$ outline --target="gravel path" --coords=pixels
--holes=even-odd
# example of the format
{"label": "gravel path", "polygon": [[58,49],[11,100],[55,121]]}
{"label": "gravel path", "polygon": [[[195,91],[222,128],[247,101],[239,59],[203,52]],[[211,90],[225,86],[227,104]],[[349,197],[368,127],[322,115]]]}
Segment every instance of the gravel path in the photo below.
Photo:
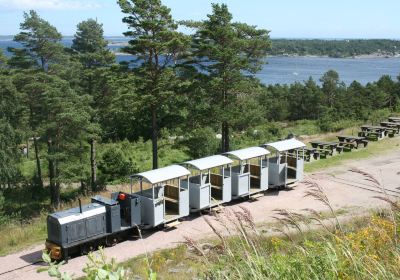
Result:
{"label": "gravel path", "polygon": [[[347,213],[359,214],[373,208],[386,206],[385,202],[373,197],[380,195],[374,187],[360,175],[349,171],[350,168],[354,167],[370,173],[380,180],[391,195],[400,197],[400,150],[376,158],[354,161],[348,161],[344,165],[308,175],[307,177],[317,182],[324,190],[335,209],[345,209]],[[212,236],[212,231],[201,216],[194,215],[182,222],[176,229],[168,231],[157,231],[145,234],[143,240],[128,240],[105,250],[107,257],[115,257],[120,262],[141,254],[163,248],[171,248],[184,241],[184,235],[196,240]],[[300,183],[294,190],[278,191],[270,191],[264,196],[255,201],[247,201],[227,206],[225,208],[234,208],[242,205],[251,211],[256,223],[273,222],[273,209],[281,208],[296,211],[306,208],[311,208],[318,211],[327,211],[326,207],[311,198],[304,198],[304,193],[307,188],[305,184]],[[27,279],[32,280],[49,278],[46,273],[36,273],[37,268],[42,264],[33,265],[29,264],[40,259],[43,245],[38,245],[32,248],[0,258],[0,279]],[[83,275],[82,269],[85,265],[86,257],[76,257],[63,266],[62,271],[68,271],[77,277]]]}

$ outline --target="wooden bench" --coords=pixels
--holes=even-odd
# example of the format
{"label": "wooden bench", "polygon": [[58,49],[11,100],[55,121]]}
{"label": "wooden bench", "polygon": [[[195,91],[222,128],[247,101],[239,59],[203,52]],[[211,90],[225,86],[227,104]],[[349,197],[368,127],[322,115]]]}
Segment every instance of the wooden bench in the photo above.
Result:
{"label": "wooden bench", "polygon": [[214,189],[218,190],[222,190],[222,186],[212,185],[211,184],[211,188]]}
{"label": "wooden bench", "polygon": [[[371,131],[360,131],[358,134],[358,136],[367,138],[366,139],[366,140],[375,141],[379,140],[380,134],[379,132]],[[364,147],[368,144],[364,142]]]}
{"label": "wooden bench", "polygon": [[315,160],[317,160],[319,157],[319,153],[317,149],[315,148],[305,148],[304,151],[304,157],[306,161],[310,162],[312,158]]}
{"label": "wooden bench", "polygon": [[250,164],[250,172],[251,176],[250,174],[251,178],[253,176],[255,178],[260,178],[260,171],[261,167],[258,165],[256,165]]}
{"label": "wooden bench", "polygon": [[211,173],[210,182],[211,180],[211,185],[220,186],[224,185],[223,184],[223,180],[222,175],[218,174]]}
{"label": "wooden bench", "polygon": [[169,197],[165,196],[164,198],[166,202],[167,201],[172,203],[176,203],[180,202],[176,199]]}
{"label": "wooden bench", "polygon": [[339,142],[339,146],[344,147],[351,148],[349,149],[357,148],[357,144],[353,142],[349,142],[343,141],[344,142]]}
{"label": "wooden bench", "polygon": [[333,155],[333,151],[328,149],[318,149],[318,151],[320,154],[320,156],[324,156],[326,158],[327,156],[331,156]]}
{"label": "wooden bench", "polygon": [[337,153],[341,154],[343,152],[344,148],[343,146],[338,145],[336,148]]}
{"label": "wooden bench", "polygon": [[168,184],[164,186],[164,194],[165,200],[174,203],[178,203],[179,201],[179,189],[177,186],[169,185]]}

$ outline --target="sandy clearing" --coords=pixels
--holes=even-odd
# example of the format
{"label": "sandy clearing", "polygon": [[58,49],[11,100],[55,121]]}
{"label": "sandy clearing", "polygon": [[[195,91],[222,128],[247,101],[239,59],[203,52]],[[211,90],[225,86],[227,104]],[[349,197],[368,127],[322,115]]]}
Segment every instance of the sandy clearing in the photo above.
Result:
{"label": "sandy clearing", "polygon": [[[380,180],[388,190],[394,191],[389,194],[400,195],[400,150],[374,158],[347,162],[342,165],[308,175],[307,177],[314,180],[324,188],[325,192],[335,209],[345,209],[354,214],[359,214],[374,208],[386,206],[384,202],[375,198],[379,194],[369,189],[373,188],[370,182],[365,181],[361,175],[348,171],[352,166],[370,173]],[[184,240],[184,235],[196,240],[212,236],[212,231],[202,217],[194,215],[183,222],[175,230],[146,233],[143,240],[129,240],[110,248],[105,249],[107,256],[114,257],[120,262],[136,256],[159,249],[174,247]],[[326,207],[310,198],[304,198],[304,193],[307,188],[305,184],[299,184],[295,189],[287,191],[270,191],[264,196],[253,202],[249,201],[230,205],[225,208],[232,209],[240,205],[249,209],[257,223],[273,222],[273,209],[282,208],[294,211],[299,211],[305,208],[311,208],[318,211],[327,211]],[[19,269],[39,259],[41,255],[42,244],[32,248],[0,258],[0,279],[49,279],[46,273],[37,274],[36,270],[41,265],[31,266]],[[77,277],[83,275],[82,269],[85,265],[86,257],[78,257],[71,260],[61,269],[72,273]],[[3,274],[3,273],[17,268],[17,270]]]}

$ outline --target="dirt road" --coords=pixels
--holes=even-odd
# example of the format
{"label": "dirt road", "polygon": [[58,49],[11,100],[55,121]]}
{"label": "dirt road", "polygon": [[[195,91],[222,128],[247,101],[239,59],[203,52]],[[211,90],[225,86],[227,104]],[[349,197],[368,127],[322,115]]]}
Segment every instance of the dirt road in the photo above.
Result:
{"label": "dirt road", "polygon": [[[349,171],[349,168],[354,167],[370,173],[380,180],[387,190],[388,195],[395,197],[400,197],[400,150],[374,158],[347,162],[340,166],[312,174],[308,174],[307,177],[317,182],[324,190],[335,209],[345,209],[347,213],[361,214],[369,209],[387,206],[383,201],[374,198],[379,190],[374,187],[360,175]],[[202,217],[194,215],[187,220],[182,222],[175,230],[154,232],[146,234],[142,240],[128,240],[105,250],[108,257],[115,257],[119,261],[123,261],[135,256],[162,248],[174,247],[183,240],[184,235],[196,239],[201,239],[209,236],[213,233]],[[264,196],[255,201],[246,201],[239,204],[233,204],[226,207],[233,208],[240,205],[249,209],[257,223],[269,222],[273,221],[273,209],[282,208],[297,211],[306,208],[311,208],[318,211],[327,211],[326,207],[311,198],[304,198],[304,193],[307,188],[305,184],[300,183],[295,189],[287,191],[270,191]],[[36,271],[40,264],[34,265],[28,265],[40,258],[43,245],[38,245],[27,250],[0,258],[0,279],[27,279],[32,280],[49,278],[46,273],[37,273]],[[82,270],[86,261],[86,257],[78,257],[71,260],[61,270],[71,272],[76,277],[83,275]]]}

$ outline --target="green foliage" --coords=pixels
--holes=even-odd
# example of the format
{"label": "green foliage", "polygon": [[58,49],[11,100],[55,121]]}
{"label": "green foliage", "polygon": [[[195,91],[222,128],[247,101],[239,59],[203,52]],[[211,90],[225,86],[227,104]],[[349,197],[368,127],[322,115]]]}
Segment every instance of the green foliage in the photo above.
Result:
{"label": "green foliage", "polygon": [[110,51],[107,47],[107,42],[104,38],[104,34],[102,24],[98,23],[97,20],[89,19],[78,24],[76,33],[71,48],[78,53],[80,60],[84,67],[88,69],[96,67],[105,66],[110,64],[114,62],[115,57]]}
{"label": "green foliage", "polygon": [[47,69],[49,63],[51,63],[60,60],[63,51],[63,47],[59,42],[63,36],[57,30],[46,21],[39,17],[39,15],[34,11],[32,10],[28,13],[24,12],[24,22],[21,23],[20,28],[22,31],[14,37],[14,41],[21,43],[24,47],[25,55],[31,58],[32,63],[38,63],[42,69]]}
{"label": "green foliage", "polygon": [[333,57],[352,57],[360,55],[365,55],[378,53],[382,55],[392,56],[398,53],[400,46],[400,42],[397,40],[371,39],[367,40],[361,39],[341,40],[297,39],[272,39],[272,47],[268,54],[275,55],[298,55],[302,56],[307,55],[328,56]]}
{"label": "green foliage", "polygon": [[17,181],[20,173],[18,168],[18,164],[20,157],[20,152],[17,147],[19,140],[16,134],[14,129],[6,122],[2,119],[0,119],[0,186],[10,186],[14,185]]}
{"label": "green foliage", "polygon": [[88,261],[85,268],[83,270],[86,275],[85,279],[102,280],[119,280],[126,279],[126,273],[125,269],[117,264],[115,259],[113,258],[109,262],[102,249],[100,249],[99,253],[89,253],[88,257]]}
{"label": "green foliage", "polygon": [[[134,142],[130,142],[126,140],[117,143],[99,144],[99,153],[102,154],[106,151],[113,150],[122,151],[122,156],[125,162],[130,162],[130,169],[127,173],[109,177],[110,181],[119,182],[128,180],[128,176],[135,172],[142,172],[151,169],[152,163],[151,150],[152,148],[151,141],[145,141],[141,138]],[[181,146],[176,147],[175,143],[180,141],[165,139],[162,138],[160,142],[160,148],[159,152],[160,156],[160,166],[164,167],[173,164],[182,162],[191,159],[186,152],[186,149]]]}
{"label": "green foliage", "polygon": [[44,268],[40,268],[36,271],[41,272],[47,272],[50,277],[56,278],[62,280],[72,280],[73,278],[66,272],[60,272],[60,267],[66,262],[61,262],[57,263],[56,261],[52,261],[49,254],[44,251],[43,250],[42,256],[42,260],[49,266]]}
{"label": "green foliage", "polygon": [[[207,90],[212,107],[210,119],[214,121],[221,127],[222,137],[221,147],[223,151],[229,151],[229,130],[232,125],[232,122],[241,111],[240,104],[251,96],[253,80],[249,77],[258,71],[264,61],[263,59],[266,55],[266,51],[270,47],[269,32],[243,23],[236,23],[232,22],[232,16],[226,4],[212,4],[213,12],[207,16],[207,20],[197,24],[196,32],[193,37],[193,53],[192,55],[199,70],[206,75]],[[190,28],[194,26],[189,23]]]}
{"label": "green foliage", "polygon": [[0,225],[4,224],[6,220],[6,219],[4,211],[5,202],[5,198],[3,194],[4,193],[0,191]]}
{"label": "green foliage", "polygon": [[147,1],[137,0],[118,0],[122,12],[127,15],[123,18],[123,22],[127,24],[129,29],[124,35],[131,38],[129,45],[122,50],[135,56],[139,65],[133,70],[137,76],[137,86],[141,93],[138,97],[141,107],[146,108],[147,112],[150,113],[149,119],[151,119],[152,140],[153,168],[158,168],[158,150],[159,118],[161,113],[166,109],[168,102],[175,97],[174,93],[176,89],[180,87],[181,82],[178,78],[174,70],[173,64],[180,59],[182,55],[188,47],[190,42],[189,37],[177,31],[178,26],[173,19],[170,13],[170,9],[163,5],[160,0],[151,0]]}
{"label": "green foliage", "polygon": [[219,146],[219,140],[217,139],[215,131],[209,127],[193,129],[187,139],[182,141],[184,145],[188,148],[188,154],[193,158],[199,158],[216,154],[218,150]]}
{"label": "green foliage", "polygon": [[4,50],[0,49],[0,69],[4,68],[7,63],[7,58],[4,56],[3,51]]}
{"label": "green foliage", "polygon": [[46,214],[38,218],[30,218],[30,222],[28,223],[25,221],[22,223],[19,222],[19,213],[15,213],[14,215],[6,215],[2,217],[3,222],[0,228],[0,239],[1,243],[0,248],[0,256],[2,256],[25,249],[30,246],[37,244],[42,244],[45,239],[47,235]]}
{"label": "green foliage", "polygon": [[21,152],[19,149],[19,144],[21,143],[22,133],[20,129],[22,128],[21,123],[24,120],[20,113],[21,109],[20,103],[21,101],[21,96],[12,83],[12,80],[6,76],[0,76],[0,186],[11,186],[17,182],[20,173],[18,167]]}
{"label": "green foliage", "polygon": [[[85,279],[92,280],[120,280],[127,279],[125,269],[117,264],[115,259],[113,257],[110,262],[105,255],[103,250],[100,247],[99,253],[94,253],[92,252],[88,254],[88,260],[86,266],[83,270],[85,274]],[[47,267],[38,269],[38,272],[47,272],[50,277],[56,278],[62,280],[72,280],[74,277],[66,272],[60,272],[60,267],[65,263],[63,262],[59,263],[52,261],[49,254],[43,251],[42,255],[42,259],[47,265]],[[150,279],[156,279],[154,276]]]}
{"label": "green foliage", "polygon": [[127,158],[127,156],[124,151],[119,148],[114,146],[115,147],[110,147],[106,148],[104,152],[102,153],[101,158],[99,162],[99,166],[98,166],[102,176],[100,180],[106,183],[111,183],[113,179],[121,178],[126,177],[127,181],[127,175],[132,174],[137,171],[133,164],[131,159]]}

